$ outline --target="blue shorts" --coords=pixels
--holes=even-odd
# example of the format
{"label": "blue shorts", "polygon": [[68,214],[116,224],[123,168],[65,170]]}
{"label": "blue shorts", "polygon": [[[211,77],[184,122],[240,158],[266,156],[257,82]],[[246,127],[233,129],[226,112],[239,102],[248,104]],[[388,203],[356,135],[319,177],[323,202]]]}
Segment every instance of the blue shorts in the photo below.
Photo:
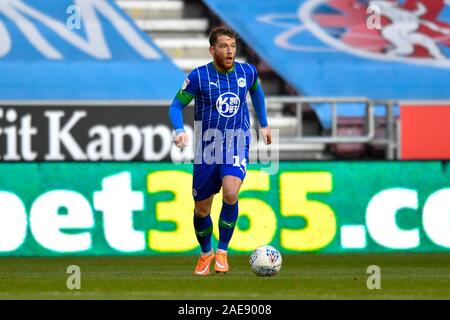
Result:
{"label": "blue shorts", "polygon": [[222,178],[228,175],[237,177],[244,181],[246,173],[246,165],[249,159],[245,159],[245,161],[239,163],[237,162],[233,164],[204,164],[206,163],[198,164],[194,164],[193,175],[193,188],[192,193],[195,201],[200,201],[209,198],[210,196],[219,192],[222,186]]}

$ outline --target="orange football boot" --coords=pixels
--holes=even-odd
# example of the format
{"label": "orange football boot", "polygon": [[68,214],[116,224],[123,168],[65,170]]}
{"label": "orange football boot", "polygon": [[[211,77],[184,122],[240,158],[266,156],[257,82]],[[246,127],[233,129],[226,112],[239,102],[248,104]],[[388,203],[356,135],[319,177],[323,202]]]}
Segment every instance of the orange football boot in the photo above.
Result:
{"label": "orange football boot", "polygon": [[214,257],[214,252],[212,249],[210,255],[204,255],[202,254],[199,259],[195,269],[194,271],[194,275],[205,276],[209,275],[210,268],[210,264],[212,261]]}
{"label": "orange football boot", "polygon": [[225,252],[217,252],[216,255],[216,259],[214,268],[217,273],[224,273],[228,271],[229,269],[228,263],[227,260],[227,253]]}

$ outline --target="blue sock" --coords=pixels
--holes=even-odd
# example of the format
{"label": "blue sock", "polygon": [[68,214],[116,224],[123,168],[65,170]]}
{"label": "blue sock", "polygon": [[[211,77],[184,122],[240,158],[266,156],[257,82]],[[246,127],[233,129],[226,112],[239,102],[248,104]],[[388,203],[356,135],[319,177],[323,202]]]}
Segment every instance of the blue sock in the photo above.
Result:
{"label": "blue sock", "polygon": [[226,251],[228,247],[229,242],[232,236],[238,217],[238,202],[231,205],[224,202],[221,211],[219,221],[219,238],[218,249],[224,250]]}
{"label": "blue sock", "polygon": [[213,226],[212,221],[212,220],[209,214],[208,216],[202,218],[198,217],[194,214],[194,227],[197,239],[201,247],[203,253],[209,253],[211,250],[211,239]]}

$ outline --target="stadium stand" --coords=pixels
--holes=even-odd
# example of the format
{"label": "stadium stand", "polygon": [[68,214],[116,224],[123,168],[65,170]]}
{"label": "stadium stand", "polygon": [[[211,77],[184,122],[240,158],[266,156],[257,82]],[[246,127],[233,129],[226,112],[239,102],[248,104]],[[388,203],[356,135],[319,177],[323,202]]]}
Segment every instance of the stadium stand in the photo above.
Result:
{"label": "stadium stand", "polygon": [[[166,100],[171,98],[178,86],[175,82],[183,81],[184,74],[160,48],[147,36],[133,22],[113,1],[101,1],[101,7],[96,9],[103,14],[92,14],[92,23],[76,26],[76,13],[66,15],[68,1],[54,1],[50,3],[38,2],[27,3],[10,1],[1,3],[0,14],[7,18],[0,20],[2,39],[0,46],[0,100],[31,101],[55,101],[94,100],[98,101],[131,100]],[[84,1],[84,10],[91,10],[90,4]],[[20,28],[21,24],[26,24],[27,28]]]}
{"label": "stadium stand", "polygon": [[[389,45],[378,30],[359,30],[357,25],[365,24],[366,12],[362,9],[353,12],[349,5],[355,3],[362,8],[367,7],[368,1],[360,0],[342,2],[334,1],[294,1],[282,2],[274,0],[259,2],[201,0],[118,0],[118,4],[134,18],[137,24],[153,38],[156,44],[166,52],[180,69],[187,73],[194,68],[210,61],[207,36],[211,26],[228,25],[237,31],[241,40],[237,60],[251,63],[257,66],[262,84],[267,97],[269,123],[280,132],[281,159],[393,159],[398,155],[399,141],[399,101],[407,99],[446,99],[448,80],[443,69],[434,68],[433,61],[417,59],[426,55],[424,49],[417,49],[416,65],[404,59],[375,54],[376,50],[389,51]],[[341,15],[347,11],[355,13],[356,26],[342,24]],[[427,9],[429,19],[444,8],[441,0]],[[364,43],[365,36],[378,41],[380,48],[370,47],[374,42]],[[402,1],[405,10],[414,6],[415,0]],[[448,50],[443,42],[440,47],[444,52]],[[447,17],[449,11],[444,9],[442,16]],[[370,132],[370,122],[375,126]],[[244,13],[237,16],[234,12]],[[441,21],[437,25],[445,26]],[[421,79],[428,79],[425,84]]]}
{"label": "stadium stand", "polygon": [[[220,18],[200,0],[152,0],[148,1],[140,0],[118,0],[117,4],[127,12],[136,22],[141,29],[151,36],[154,42],[171,57],[175,64],[187,74],[195,67],[210,62],[208,35],[210,28],[227,24]],[[279,129],[281,139],[280,154],[283,159],[328,159],[332,156],[326,153],[326,145],[322,143],[291,143],[289,139],[297,135],[298,119],[295,103],[281,103],[275,98],[267,105],[268,111],[268,118],[272,128]],[[257,66],[262,86],[267,97],[273,97],[290,95],[297,96],[298,92],[283,79],[241,38],[236,61],[252,63]],[[303,135],[320,135],[321,127],[314,110],[307,105],[303,109]],[[256,117],[251,107],[252,123]]]}
{"label": "stadium stand", "polygon": [[[193,69],[200,65],[210,62],[210,57],[208,51],[209,44],[207,36],[210,26],[210,22],[207,17],[206,8],[201,1],[193,1],[187,2],[176,0],[135,1],[123,0],[116,1],[120,7],[127,11],[141,29],[151,36],[155,43],[169,55],[177,66],[187,74]],[[246,61],[244,57],[238,57],[238,61]]]}

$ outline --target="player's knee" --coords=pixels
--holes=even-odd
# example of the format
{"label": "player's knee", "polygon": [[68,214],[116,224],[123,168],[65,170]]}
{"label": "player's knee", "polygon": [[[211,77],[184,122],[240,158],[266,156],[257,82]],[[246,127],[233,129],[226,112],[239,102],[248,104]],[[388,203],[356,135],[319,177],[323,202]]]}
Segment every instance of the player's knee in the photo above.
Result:
{"label": "player's knee", "polygon": [[204,205],[197,205],[194,210],[194,214],[199,218],[203,218],[209,215],[210,213],[210,208],[208,206]]}
{"label": "player's knee", "polygon": [[236,203],[238,199],[238,195],[237,192],[231,191],[224,191],[223,194],[223,201],[226,203],[231,205],[232,204]]}

